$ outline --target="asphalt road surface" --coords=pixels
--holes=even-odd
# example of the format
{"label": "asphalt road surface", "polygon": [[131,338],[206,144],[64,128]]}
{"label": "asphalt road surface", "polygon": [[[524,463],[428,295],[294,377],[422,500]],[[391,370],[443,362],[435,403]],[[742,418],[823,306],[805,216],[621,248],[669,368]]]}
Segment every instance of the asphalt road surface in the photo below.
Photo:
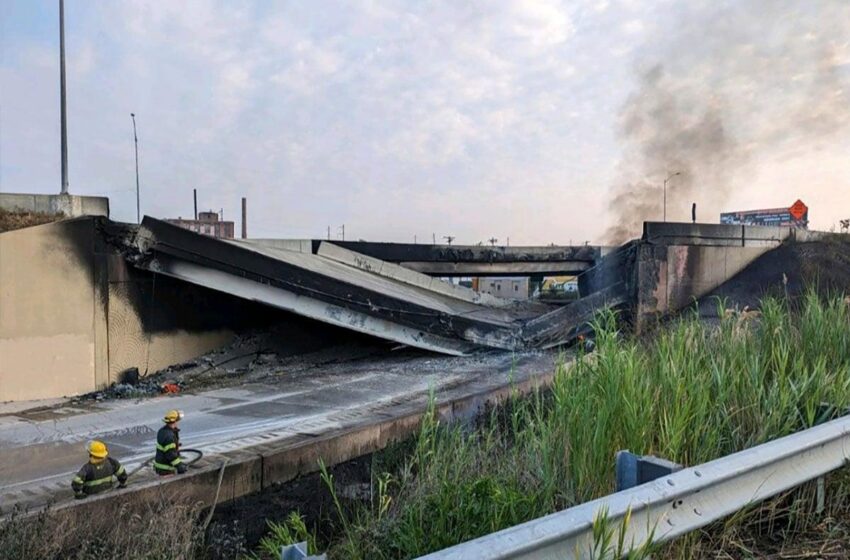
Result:
{"label": "asphalt road surface", "polygon": [[252,384],[203,392],[138,400],[118,400],[95,402],[68,402],[51,408],[33,409],[0,415],[0,512],[6,514],[13,506],[31,507],[71,499],[70,479],[87,459],[86,444],[93,439],[103,440],[112,454],[130,470],[154,455],[156,431],[161,427],[163,414],[170,409],[183,409],[186,418],[180,423],[182,447],[202,449],[207,456],[307,434],[316,435],[362,420],[383,403],[423,397],[433,390],[438,398],[441,391],[469,387],[469,392],[480,391],[483,384],[495,386],[531,374],[552,371],[555,354],[537,352],[518,355],[503,353],[463,358],[450,358],[427,355],[410,358],[385,358],[330,365],[317,372],[281,377],[272,383]]}

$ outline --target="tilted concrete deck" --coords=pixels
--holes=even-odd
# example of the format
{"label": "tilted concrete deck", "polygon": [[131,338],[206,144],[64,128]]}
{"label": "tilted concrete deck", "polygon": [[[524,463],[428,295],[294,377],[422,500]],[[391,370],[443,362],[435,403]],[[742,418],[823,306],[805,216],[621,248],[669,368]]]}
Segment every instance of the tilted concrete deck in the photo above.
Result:
{"label": "tilted concrete deck", "polygon": [[[320,459],[330,466],[380,449],[390,442],[409,436],[417,427],[428,404],[429,392],[434,391],[438,412],[445,418],[472,416],[487,403],[499,401],[515,391],[522,392],[551,381],[557,358],[555,353],[537,352],[517,355],[501,354],[475,358],[454,358],[423,356],[346,364],[326,374],[292,377],[282,374],[279,382],[137,401],[116,401],[59,407],[0,416],[0,514],[7,514],[12,507],[37,508],[51,502],[58,505],[55,509],[101,507],[104,501],[125,502],[134,494],[141,498],[155,496],[165,485],[189,499],[212,503],[221,465],[225,464],[219,501],[226,501],[316,470]],[[202,449],[207,456],[186,475],[161,479],[145,468],[131,479],[130,488],[80,502],[72,499],[69,480],[86,459],[85,444],[92,439],[104,439],[111,451],[130,470],[154,454],[155,432],[161,425],[161,415],[170,408],[184,409],[187,418],[181,423],[183,447]]]}
{"label": "tilted concrete deck", "polygon": [[[469,290],[436,283],[426,276],[389,264],[386,271],[380,261],[331,246],[317,248],[318,254],[271,245],[221,240],[198,234],[146,216],[136,239],[138,251],[133,263],[138,267],[337,326],[407,345],[451,355],[460,355],[484,348],[519,350],[533,347],[522,336],[523,325],[552,311],[553,307],[533,302],[516,302],[509,304],[490,298],[475,297]],[[572,323],[553,325],[551,336],[562,334],[561,343],[570,342],[569,332],[577,326]],[[562,319],[562,315],[551,315],[552,319]]]}

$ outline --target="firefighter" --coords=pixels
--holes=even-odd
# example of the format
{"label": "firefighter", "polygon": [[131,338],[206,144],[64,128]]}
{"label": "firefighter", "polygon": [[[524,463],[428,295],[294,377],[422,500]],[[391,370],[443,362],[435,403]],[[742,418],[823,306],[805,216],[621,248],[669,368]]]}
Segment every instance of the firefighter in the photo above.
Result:
{"label": "firefighter", "polygon": [[72,480],[72,488],[77,499],[85,498],[89,495],[100,493],[113,488],[113,478],[117,478],[120,488],[126,487],[128,475],[118,460],[108,456],[107,446],[102,441],[93,441],[88,444],[89,461],[83,466]]}
{"label": "firefighter", "polygon": [[182,462],[179,451],[180,450],[178,422],[183,419],[183,412],[176,410],[170,410],[165,415],[163,419],[165,424],[157,433],[156,453],[153,465],[157,474],[162,475],[182,474],[186,472],[186,465]]}

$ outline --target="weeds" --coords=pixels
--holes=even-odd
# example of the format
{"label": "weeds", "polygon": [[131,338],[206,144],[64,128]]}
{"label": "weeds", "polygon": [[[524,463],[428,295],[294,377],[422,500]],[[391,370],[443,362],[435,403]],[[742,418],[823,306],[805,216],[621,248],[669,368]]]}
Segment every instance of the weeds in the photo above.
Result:
{"label": "weeds", "polygon": [[[409,458],[397,472],[381,475],[380,499],[349,515],[337,508],[343,529],[337,541],[329,543],[331,558],[412,558],[614,492],[613,458],[619,449],[660,456],[687,465],[702,463],[811,426],[825,419],[823,411],[850,406],[850,306],[840,298],[822,300],[812,291],[792,311],[785,300],[766,299],[760,312],[721,313],[719,325],[707,325],[694,315],[677,320],[650,342],[625,338],[617,329],[615,313],[603,312],[594,324],[597,351],[569,367],[559,366],[550,393],[515,399],[492,414],[474,431],[440,425],[432,410],[426,415]],[[790,534],[805,530],[819,520],[805,488],[734,517],[726,524],[719,524],[702,535],[692,535],[667,548],[664,554],[686,558],[708,541],[717,543],[740,530]],[[600,558],[616,556],[620,531],[600,521],[597,543]],[[835,475],[827,492],[833,510],[850,499],[850,488]],[[333,493],[333,480],[325,477]]]}
{"label": "weeds", "polygon": [[51,559],[85,560],[95,558],[99,560],[162,560],[195,558],[203,548],[203,533],[198,522],[199,506],[182,505],[176,501],[164,500],[131,510],[126,507],[94,512],[89,515],[73,518],[67,515],[54,516],[51,510],[45,510],[33,518],[27,518],[18,511],[0,524],[0,557],[10,560]]}
{"label": "weeds", "polygon": [[269,530],[269,534],[261,539],[259,546],[260,551],[271,558],[279,558],[281,547],[303,542],[307,542],[308,553],[312,554],[317,552],[315,533],[308,529],[302,516],[296,512],[292,512],[284,522],[279,524],[271,522],[268,523]]}

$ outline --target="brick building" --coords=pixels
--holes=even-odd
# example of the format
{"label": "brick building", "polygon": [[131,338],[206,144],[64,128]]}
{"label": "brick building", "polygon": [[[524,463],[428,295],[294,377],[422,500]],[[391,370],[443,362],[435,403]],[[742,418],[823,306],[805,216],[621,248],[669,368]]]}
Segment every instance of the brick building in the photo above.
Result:
{"label": "brick building", "polygon": [[219,238],[234,238],[234,221],[223,221],[219,219],[219,214],[215,212],[210,211],[198,213],[198,219],[183,219],[181,216],[176,219],[166,219],[167,222],[195,232]]}

